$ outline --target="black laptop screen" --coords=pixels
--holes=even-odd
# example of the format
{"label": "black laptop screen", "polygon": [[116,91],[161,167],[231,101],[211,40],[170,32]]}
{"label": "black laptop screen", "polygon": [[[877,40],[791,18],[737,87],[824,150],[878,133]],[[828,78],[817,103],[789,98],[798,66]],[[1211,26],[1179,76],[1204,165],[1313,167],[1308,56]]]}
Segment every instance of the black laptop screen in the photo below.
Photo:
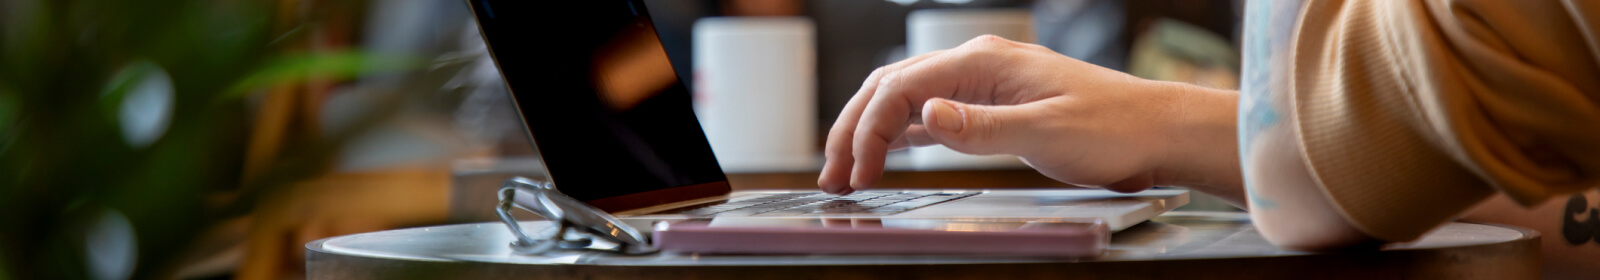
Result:
{"label": "black laptop screen", "polygon": [[677,187],[726,181],[692,110],[690,94],[673,70],[642,3],[628,0],[594,1],[470,0],[492,53],[509,86],[517,106],[545,162],[551,179],[564,194],[586,201],[642,193]]}

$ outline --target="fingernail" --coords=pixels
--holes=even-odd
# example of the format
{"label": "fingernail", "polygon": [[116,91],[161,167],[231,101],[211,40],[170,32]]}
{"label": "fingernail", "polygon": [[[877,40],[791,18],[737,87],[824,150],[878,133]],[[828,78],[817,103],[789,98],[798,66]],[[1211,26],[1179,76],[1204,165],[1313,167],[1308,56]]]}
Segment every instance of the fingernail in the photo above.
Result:
{"label": "fingernail", "polygon": [[942,129],[952,132],[960,132],[964,125],[964,120],[963,113],[958,110],[946,101],[939,100],[934,102],[933,108],[936,125]]}

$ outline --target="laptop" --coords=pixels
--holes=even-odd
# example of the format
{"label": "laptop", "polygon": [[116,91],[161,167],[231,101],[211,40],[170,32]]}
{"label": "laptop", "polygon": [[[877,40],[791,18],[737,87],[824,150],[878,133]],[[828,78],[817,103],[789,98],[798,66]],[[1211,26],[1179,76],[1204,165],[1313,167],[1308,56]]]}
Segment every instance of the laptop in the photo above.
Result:
{"label": "laptop", "polygon": [[1096,189],[1042,190],[915,189],[862,191],[841,197],[814,190],[770,191],[733,191],[692,109],[691,94],[672,67],[642,0],[535,1],[517,0],[468,0],[496,65],[508,85],[516,107],[543,160],[549,178],[560,192],[614,215],[644,230],[653,221],[713,217],[786,218],[790,217],[912,219],[944,218],[1065,220],[1076,219],[1101,219],[1113,230],[1121,230],[1189,202],[1188,190],[1155,189],[1129,195]]}

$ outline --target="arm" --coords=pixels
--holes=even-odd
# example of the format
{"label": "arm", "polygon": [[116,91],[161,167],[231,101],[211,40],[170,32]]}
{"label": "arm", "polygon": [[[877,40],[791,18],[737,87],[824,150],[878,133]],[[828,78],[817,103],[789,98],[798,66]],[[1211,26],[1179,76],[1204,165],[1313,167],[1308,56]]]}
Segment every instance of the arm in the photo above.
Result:
{"label": "arm", "polygon": [[[1144,80],[1062,56],[1041,47],[985,35],[951,50],[920,55],[876,70],[846,106],[830,132],[826,144],[827,161],[817,184],[825,191],[842,194],[873,187],[881,174],[886,152],[916,145],[941,144],[965,153],[1017,155],[1042,174],[1064,182],[1132,193],[1156,185],[1184,186],[1217,195],[1239,206],[1245,205],[1242,187],[1249,178],[1252,214],[1264,235],[1279,246],[1300,249],[1328,249],[1372,243],[1372,239],[1349,224],[1322,192],[1306,168],[1293,127],[1270,116],[1288,107],[1284,99],[1269,100],[1247,81],[1244,98],[1238,92],[1210,89],[1191,85]],[[1248,107],[1245,133],[1238,133],[1238,104],[1271,104]],[[1247,172],[1241,178],[1241,155]]]}
{"label": "arm", "polygon": [[941,144],[966,154],[1014,154],[1045,175],[1067,183],[1103,187],[1114,191],[1135,192],[1157,185],[1187,186],[1224,197],[1237,205],[1243,205],[1234,130],[1236,92],[1145,80],[1066,57],[1036,45],[1019,43],[985,35],[951,50],[921,55],[876,70],[847,105],[829,133],[825,153],[828,159],[817,184],[825,191],[840,194],[874,187],[881,175],[885,152],[910,146]]}
{"label": "arm", "polygon": [[[1527,206],[1552,196],[1595,187],[1600,161],[1592,147],[1600,138],[1596,130],[1573,129],[1575,125],[1600,122],[1593,103],[1596,85],[1591,60],[1582,58],[1596,50],[1594,44],[1560,38],[1588,37],[1565,20],[1586,21],[1599,10],[1582,2],[1442,0],[1414,1],[1312,1],[1308,1],[1303,13],[1266,8],[1281,1],[1255,1],[1247,11],[1242,141],[1251,202],[1279,206],[1279,211],[1257,206],[1253,214],[1264,235],[1279,245],[1317,249],[1361,244],[1364,234],[1369,240],[1409,241],[1454,218],[1497,191]],[[1331,232],[1322,237],[1280,233],[1297,230],[1295,217],[1305,217],[1308,224],[1334,227],[1306,232]],[[1293,212],[1274,219],[1278,211]]]}
{"label": "arm", "polygon": [[1555,279],[1577,279],[1600,274],[1600,266],[1595,266],[1595,260],[1600,260],[1600,220],[1599,209],[1594,203],[1600,200],[1600,191],[1591,190],[1548,201],[1533,208],[1526,208],[1518,205],[1509,198],[1502,195],[1494,197],[1468,212],[1463,221],[1511,225],[1533,229],[1543,234],[1540,249],[1545,277]]}
{"label": "arm", "polygon": [[[1244,136],[1242,153],[1250,213],[1255,226],[1269,242],[1283,248],[1299,250],[1327,250],[1376,243],[1374,239],[1366,235],[1350,224],[1322,191],[1308,169],[1302,154],[1298,135],[1288,123],[1259,117],[1264,113],[1249,114],[1259,116],[1240,120],[1250,126],[1257,126],[1265,128]],[[1255,108],[1255,110],[1274,110],[1271,108]]]}
{"label": "arm", "polygon": [[1251,1],[1246,11],[1242,91],[1239,104],[1240,148],[1250,213],[1257,227],[1266,239],[1281,247],[1305,250],[1331,249],[1373,243],[1373,239],[1352,226],[1321,190],[1306,164],[1298,132],[1294,126],[1296,116],[1289,110],[1288,60],[1293,32],[1300,9],[1300,1]]}

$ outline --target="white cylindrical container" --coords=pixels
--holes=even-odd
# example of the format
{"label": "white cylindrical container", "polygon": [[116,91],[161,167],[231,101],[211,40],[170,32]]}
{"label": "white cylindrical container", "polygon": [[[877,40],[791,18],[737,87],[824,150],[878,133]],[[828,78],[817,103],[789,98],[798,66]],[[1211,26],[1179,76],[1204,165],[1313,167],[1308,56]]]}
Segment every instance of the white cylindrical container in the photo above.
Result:
{"label": "white cylindrical container", "polygon": [[816,78],[815,27],[810,19],[802,17],[717,17],[697,20],[693,28],[693,54],[695,110],[719,162],[726,173],[812,170],[818,168],[816,125]]}
{"label": "white cylindrical container", "polygon": [[1025,9],[924,9],[911,12],[907,19],[907,41],[908,53],[912,56],[930,51],[953,48],[978,36],[987,34],[999,36],[1010,40],[1031,43],[1035,42],[1035,34],[1033,29],[1031,12]]}
{"label": "white cylindrical container", "polygon": [[[1031,43],[1035,41],[1031,12],[1024,9],[926,9],[911,12],[907,20],[907,56],[913,56],[931,51],[954,48],[974,38],[985,34],[998,36],[1015,41]],[[1026,166],[1017,157],[1008,155],[995,155],[981,156],[964,154],[950,149],[941,145],[911,148],[908,155],[911,168],[921,170],[1012,168]]]}

